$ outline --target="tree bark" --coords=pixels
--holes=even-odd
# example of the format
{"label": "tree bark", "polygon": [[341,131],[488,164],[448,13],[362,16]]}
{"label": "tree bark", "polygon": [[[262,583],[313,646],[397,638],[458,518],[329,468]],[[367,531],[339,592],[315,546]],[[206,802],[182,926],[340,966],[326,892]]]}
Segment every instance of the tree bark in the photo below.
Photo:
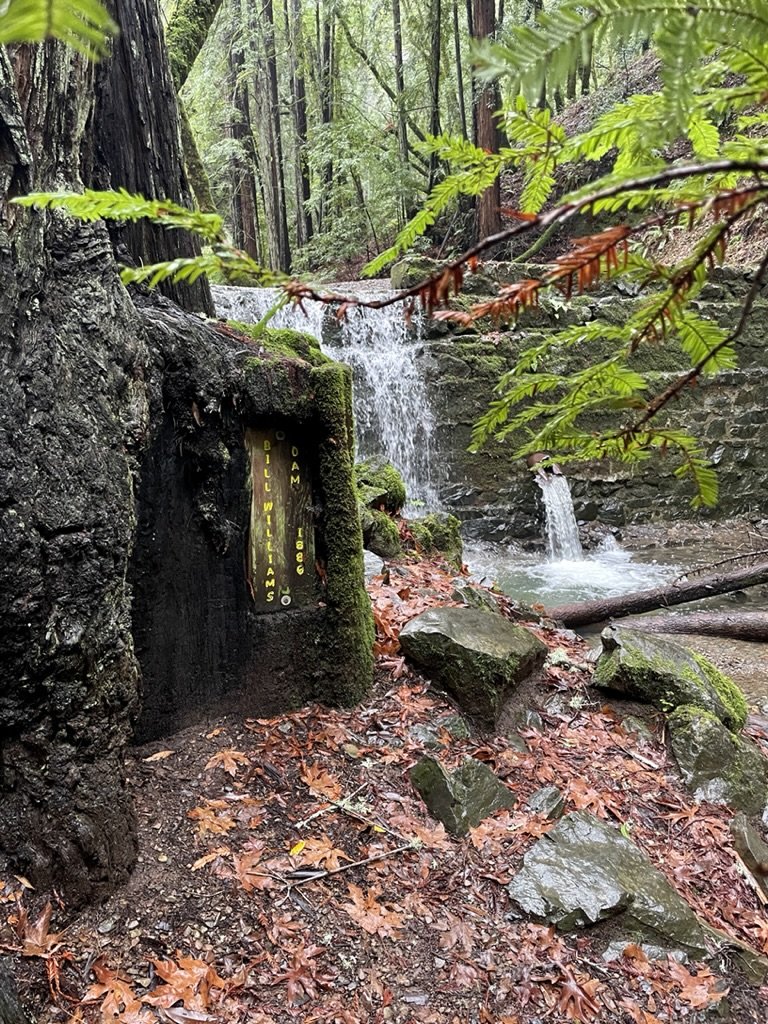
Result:
{"label": "tree bark", "polygon": [[[150,198],[168,198],[190,207],[193,201],[184,167],[176,90],[169,70],[168,57],[156,0],[129,0],[111,5],[120,30],[113,46],[113,56],[95,68],[97,105],[92,108],[89,129],[95,139],[95,153],[85,173],[85,183],[98,188],[123,188]],[[118,249],[125,249],[133,261],[151,263],[200,254],[198,240],[185,232],[170,232],[142,220],[110,231]],[[213,316],[213,305],[207,280],[201,277],[193,286],[164,284],[160,290],[183,308]]]}
{"label": "tree bark", "polygon": [[296,206],[297,244],[302,248],[313,237],[313,225],[308,211],[311,200],[311,181],[307,156],[307,135],[308,131],[306,89],[304,70],[304,56],[301,0],[289,0],[284,0],[286,35],[288,42],[288,55],[291,83],[294,132],[294,163]]}
{"label": "tree bark", "polygon": [[458,0],[452,0],[452,14],[457,87],[458,102],[462,134],[465,139],[469,139],[464,88],[464,84],[458,6]]}
{"label": "tree bark", "polygon": [[[495,114],[500,105],[498,88],[494,83],[476,91],[473,108],[474,142],[478,147],[492,153],[499,152],[499,132]],[[475,209],[475,235],[477,240],[487,237],[498,232],[501,228],[500,197],[500,183],[498,177],[494,184],[477,197]],[[495,37],[495,0],[472,0],[472,34],[478,40]]]}
{"label": "tree bark", "polygon": [[674,615],[654,616],[640,619],[633,623],[633,628],[654,633],[679,633],[705,635],[764,643],[768,641],[768,613],[760,612],[739,612],[733,613],[711,612],[698,612],[685,615]]}
{"label": "tree bark", "polygon": [[617,618],[694,601],[763,584],[768,582],[768,562],[722,574],[675,583],[664,587],[625,594],[618,597],[557,606],[547,610],[547,616],[563,622],[568,627],[581,626],[601,622],[610,618]]}
{"label": "tree bark", "polygon": [[[95,67],[58,43],[0,51],[0,373],[4,386],[0,414],[0,619],[3,624],[3,685],[0,689],[0,853],[41,887],[58,886],[71,906],[102,896],[127,877],[136,856],[135,821],[123,779],[123,754],[139,699],[139,671],[132,640],[128,569],[133,541],[135,469],[148,432],[151,393],[161,408],[143,321],[120,281],[114,256],[147,262],[200,251],[194,239],[135,224],[109,232],[102,223],[83,224],[59,212],[42,213],[9,206],[8,199],[23,192],[115,186],[188,203],[189,192],[181,158],[177,104],[155,0],[123,0],[114,8],[120,29],[111,57]],[[203,283],[193,290],[169,289],[186,307],[211,311],[209,288]]]}
{"label": "tree bark", "polygon": [[[433,137],[440,134],[440,85],[442,26],[442,9],[441,0],[431,0],[430,9],[430,49],[429,72],[430,104],[430,133]],[[438,162],[436,154],[431,153],[429,163],[429,175],[428,188],[430,192],[435,184]]]}

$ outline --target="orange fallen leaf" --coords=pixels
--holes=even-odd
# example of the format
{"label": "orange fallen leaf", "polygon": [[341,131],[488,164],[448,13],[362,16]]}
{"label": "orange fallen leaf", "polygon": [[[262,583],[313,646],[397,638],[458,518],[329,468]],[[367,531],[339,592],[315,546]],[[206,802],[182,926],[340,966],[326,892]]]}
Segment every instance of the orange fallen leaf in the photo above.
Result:
{"label": "orange fallen leaf", "polygon": [[232,748],[227,748],[219,751],[211,757],[205,766],[205,771],[217,767],[222,767],[230,776],[235,777],[238,769],[238,765],[250,765],[249,758],[243,753]]}

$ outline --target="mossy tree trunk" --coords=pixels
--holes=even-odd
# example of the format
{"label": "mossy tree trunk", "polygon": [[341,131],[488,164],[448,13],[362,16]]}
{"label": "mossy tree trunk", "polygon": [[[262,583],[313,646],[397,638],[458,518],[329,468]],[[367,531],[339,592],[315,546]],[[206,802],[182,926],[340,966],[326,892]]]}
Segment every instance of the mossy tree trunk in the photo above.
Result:
{"label": "mossy tree trunk", "polygon": [[[58,885],[71,905],[98,896],[127,877],[136,855],[133,812],[123,782],[122,755],[138,700],[139,676],[131,635],[130,596],[126,580],[134,528],[134,467],[150,423],[148,338],[141,316],[119,280],[113,245],[123,258],[153,260],[197,250],[193,239],[152,232],[139,225],[109,235],[103,224],[79,224],[61,213],[43,214],[9,206],[9,197],[30,190],[118,186],[186,201],[188,192],[181,161],[175,98],[155,0],[122,0],[117,15],[121,30],[112,57],[96,67],[57,44],[0,51],[0,374],[0,616],[3,622],[2,685],[0,692],[0,854],[42,886]],[[194,309],[210,309],[207,287],[173,295]]]}

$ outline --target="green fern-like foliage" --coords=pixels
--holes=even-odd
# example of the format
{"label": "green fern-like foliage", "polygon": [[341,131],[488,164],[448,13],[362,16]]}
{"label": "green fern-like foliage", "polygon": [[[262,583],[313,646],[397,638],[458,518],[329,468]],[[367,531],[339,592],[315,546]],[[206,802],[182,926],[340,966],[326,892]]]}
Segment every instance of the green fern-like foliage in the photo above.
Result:
{"label": "green fern-like foliage", "polygon": [[50,38],[58,39],[92,59],[102,56],[106,49],[108,38],[116,31],[116,27],[102,4],[95,0],[6,0],[0,6],[0,45],[15,43],[35,43]]}
{"label": "green fern-like foliage", "polygon": [[[739,322],[729,332],[704,316],[695,304],[711,268],[723,259],[731,234],[740,222],[765,214],[768,197],[768,0],[570,0],[539,16],[535,23],[514,26],[503,40],[478,44],[475,54],[481,80],[504,79],[518,96],[501,114],[510,142],[493,168],[518,167],[523,173],[523,187],[517,199],[519,221],[504,233],[511,238],[526,231],[552,232],[579,213],[613,218],[614,227],[576,241],[540,277],[502,288],[497,299],[477,304],[468,312],[439,314],[466,323],[485,316],[508,321],[550,289],[581,292],[601,280],[623,276],[644,299],[622,326],[599,323],[570,327],[527,349],[498,384],[496,397],[475,426],[473,448],[497,440],[513,445],[513,458],[544,450],[559,462],[606,457],[630,463],[661,453],[677,461],[676,475],[692,482],[695,506],[715,503],[718,483],[699,441],[686,430],[670,423],[669,404],[700,376],[733,368],[737,362],[735,342],[768,275],[768,253],[763,260]],[[615,46],[630,39],[651,38],[660,62],[661,89],[631,96],[598,117],[589,129],[568,137],[545,111],[530,110],[525,99],[539,96],[544,79],[550,93],[561,87],[592,46]],[[691,365],[656,395],[652,377],[637,370],[636,353],[645,346],[673,343]],[[668,264],[644,256],[647,239],[670,228],[697,231],[685,258]],[[611,170],[553,202],[557,169],[563,165],[611,160]],[[566,353],[578,349],[583,370],[567,372]],[[669,162],[668,152],[686,152],[677,162]],[[473,246],[472,260],[484,245]]]}

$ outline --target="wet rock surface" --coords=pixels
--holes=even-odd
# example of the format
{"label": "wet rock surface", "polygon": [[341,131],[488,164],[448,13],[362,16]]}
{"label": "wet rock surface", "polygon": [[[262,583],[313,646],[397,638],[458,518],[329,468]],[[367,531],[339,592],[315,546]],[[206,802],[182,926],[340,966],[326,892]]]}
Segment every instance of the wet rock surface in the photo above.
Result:
{"label": "wet rock surface", "polygon": [[738,813],[732,822],[731,829],[735,849],[750,872],[764,895],[768,897],[768,846],[757,832],[749,823],[744,813]]}
{"label": "wet rock surface", "polygon": [[469,829],[475,827],[484,819],[496,811],[514,806],[516,801],[514,796],[487,766],[469,757],[450,776],[438,761],[430,757],[424,757],[410,771],[410,779],[433,817],[440,821],[451,834],[459,836],[467,833]]}
{"label": "wet rock surface", "polygon": [[492,726],[506,698],[517,685],[541,667],[547,654],[547,648],[533,633],[504,619],[476,609],[443,607],[429,610],[410,620],[400,633],[400,643],[407,656],[418,665],[426,669],[434,679],[448,690],[466,713]]}
{"label": "wet rock surface", "polygon": [[594,682],[597,686],[641,700],[667,713],[683,705],[698,707],[713,714],[730,729],[740,730],[746,721],[747,705],[740,690],[705,658],[676,643],[623,627],[609,626],[601,634],[603,649],[596,666]]}
{"label": "wet rock surface", "polygon": [[618,829],[581,810],[567,815],[525,855],[523,868],[508,886],[509,894],[521,910],[570,931],[613,918],[629,937],[646,938],[670,948],[681,948],[699,958],[708,950],[707,931],[691,909],[635,844],[621,834]]}
{"label": "wet rock surface", "polygon": [[557,786],[546,786],[536,791],[529,799],[526,804],[526,809],[532,813],[541,815],[549,819],[556,819],[562,816],[565,804],[565,796]]}
{"label": "wet rock surface", "polygon": [[668,719],[671,746],[683,779],[696,800],[728,805],[749,815],[762,815],[768,801],[768,762],[755,744],[730,732],[715,716],[696,707],[684,706],[676,710]]}

